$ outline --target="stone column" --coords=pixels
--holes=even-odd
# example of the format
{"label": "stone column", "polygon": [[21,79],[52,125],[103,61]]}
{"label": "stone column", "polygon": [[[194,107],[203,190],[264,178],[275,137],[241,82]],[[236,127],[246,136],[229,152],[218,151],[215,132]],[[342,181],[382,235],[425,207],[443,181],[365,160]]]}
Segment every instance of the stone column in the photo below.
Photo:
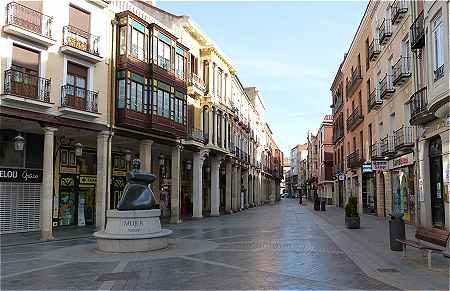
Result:
{"label": "stone column", "polygon": [[249,207],[249,173],[248,171],[244,171],[243,177],[244,189],[245,189],[244,196],[244,208],[248,209]]}
{"label": "stone column", "polygon": [[208,145],[210,145],[214,143],[213,140],[213,108],[210,106],[209,105],[208,112],[208,137],[209,135],[208,141]]}
{"label": "stone column", "polygon": [[239,197],[238,190],[238,169],[237,171],[238,165],[234,164],[232,167],[232,176],[233,180],[232,195],[232,210],[235,212],[239,209],[238,204],[238,195]]}
{"label": "stone column", "polygon": [[177,145],[172,148],[171,159],[171,191],[170,195],[171,203],[171,212],[170,223],[176,224],[180,222],[179,210],[180,204],[180,158],[181,146]]}
{"label": "stone column", "polygon": [[227,160],[226,163],[226,175],[225,204],[225,210],[228,214],[232,212],[232,178],[233,172],[232,174],[233,169],[231,160]]}
{"label": "stone column", "polygon": [[97,231],[102,231],[105,227],[105,218],[107,206],[108,181],[109,171],[108,164],[108,160],[110,155],[109,150],[109,145],[111,142],[110,135],[110,131],[101,131],[97,136],[97,167],[96,190],[96,194],[95,198],[96,202],[96,216],[95,218]]}
{"label": "stone column", "polygon": [[210,215],[213,216],[219,216],[220,214],[219,210],[220,206],[220,195],[219,180],[220,176],[219,173],[221,162],[221,157],[219,156],[215,156],[211,161],[211,211]]}
{"label": "stone column", "polygon": [[54,133],[58,128],[44,127],[44,142],[43,165],[43,174],[41,191],[40,196],[40,217],[41,239],[45,241],[54,239],[52,233],[52,219],[53,185],[54,180],[53,176],[54,172],[53,166],[54,158]]}
{"label": "stone column", "polygon": [[203,181],[203,164],[207,156],[208,152],[204,150],[193,153],[193,218],[202,218],[203,196],[203,189],[202,185]]}
{"label": "stone column", "polygon": [[152,172],[152,166],[151,168],[152,162],[152,153],[151,153],[153,141],[148,139],[144,139],[146,140],[141,140],[140,145],[140,149],[139,156],[142,163],[141,164],[141,170],[147,172]]}

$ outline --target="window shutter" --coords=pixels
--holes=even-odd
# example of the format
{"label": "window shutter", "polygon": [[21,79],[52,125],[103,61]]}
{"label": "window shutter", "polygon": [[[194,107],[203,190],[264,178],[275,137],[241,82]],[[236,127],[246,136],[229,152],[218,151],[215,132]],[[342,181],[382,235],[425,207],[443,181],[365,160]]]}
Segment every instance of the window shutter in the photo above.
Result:
{"label": "window shutter", "polygon": [[69,6],[69,23],[70,25],[89,33],[90,31],[90,14],[80,9],[73,6]]}

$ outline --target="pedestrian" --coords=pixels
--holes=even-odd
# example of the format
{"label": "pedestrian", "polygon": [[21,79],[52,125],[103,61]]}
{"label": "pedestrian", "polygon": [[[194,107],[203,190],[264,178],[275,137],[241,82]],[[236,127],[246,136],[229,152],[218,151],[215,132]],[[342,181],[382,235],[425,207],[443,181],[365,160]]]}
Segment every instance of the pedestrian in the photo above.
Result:
{"label": "pedestrian", "polygon": [[299,205],[302,205],[302,195],[300,192],[299,197]]}

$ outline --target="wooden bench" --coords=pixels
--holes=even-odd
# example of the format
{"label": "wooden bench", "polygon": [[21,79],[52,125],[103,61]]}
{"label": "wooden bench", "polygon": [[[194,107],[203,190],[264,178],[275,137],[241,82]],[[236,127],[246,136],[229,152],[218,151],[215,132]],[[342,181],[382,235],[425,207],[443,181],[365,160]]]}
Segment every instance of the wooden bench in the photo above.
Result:
{"label": "wooden bench", "polygon": [[424,251],[424,256],[427,256],[428,265],[428,269],[431,270],[431,253],[441,253],[446,248],[450,233],[449,231],[439,229],[435,228],[427,228],[418,226],[416,230],[415,237],[416,239],[424,241],[443,248],[439,248],[424,244],[418,241],[408,240],[404,240],[396,239],[403,244],[403,257],[406,257],[406,248],[407,246],[419,249]]}

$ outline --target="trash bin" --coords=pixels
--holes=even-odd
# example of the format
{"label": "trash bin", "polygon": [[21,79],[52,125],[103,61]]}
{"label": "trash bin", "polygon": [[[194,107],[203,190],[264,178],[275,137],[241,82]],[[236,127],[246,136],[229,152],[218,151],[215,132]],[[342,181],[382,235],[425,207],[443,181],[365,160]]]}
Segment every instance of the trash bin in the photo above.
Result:
{"label": "trash bin", "polygon": [[390,247],[391,251],[402,251],[402,247],[403,247],[401,243],[397,241],[397,239],[404,240],[405,240],[405,224],[401,214],[396,214],[398,215],[390,215],[391,218],[389,222]]}
{"label": "trash bin", "polygon": [[320,202],[320,210],[322,211],[326,211],[326,199],[324,199],[322,198]]}

